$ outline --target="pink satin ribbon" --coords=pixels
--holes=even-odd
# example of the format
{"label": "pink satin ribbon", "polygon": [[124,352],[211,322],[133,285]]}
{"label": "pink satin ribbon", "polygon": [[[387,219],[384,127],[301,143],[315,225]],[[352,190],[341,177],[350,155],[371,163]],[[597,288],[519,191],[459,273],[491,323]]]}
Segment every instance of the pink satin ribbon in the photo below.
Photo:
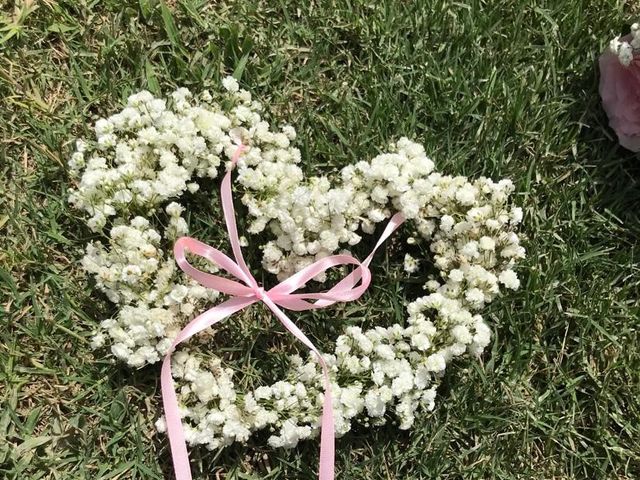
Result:
{"label": "pink satin ribbon", "polygon": [[[349,255],[334,255],[323,258],[301,270],[266,292],[255,280],[245,262],[240,247],[231,192],[231,169],[222,180],[221,192],[223,212],[235,261],[220,251],[190,237],[182,237],[174,244],[174,253],[177,263],[182,270],[205,287],[230,295],[230,299],[204,312],[189,323],[176,337],[163,360],[161,375],[161,388],[167,429],[173,461],[176,480],[192,480],[187,447],[171,371],[171,356],[177,346],[194,335],[254,303],[263,302],[289,331],[316,355],[323,371],[324,381],[324,396],[321,426],[319,480],[334,480],[335,439],[331,387],[328,368],[320,352],[301,330],[295,325],[279,307],[295,311],[324,308],[337,302],[346,302],[358,299],[367,289],[372,278],[368,266],[376,250],[405,220],[399,213],[392,217],[370,255],[362,262]],[[358,267],[328,291],[319,293],[293,293],[319,274],[339,265],[354,265]],[[205,258],[239,280],[239,282],[198,270],[187,261],[185,254],[187,250],[191,253]],[[232,157],[232,165],[236,164],[245,147],[240,144]],[[306,300],[317,300],[312,303]]]}

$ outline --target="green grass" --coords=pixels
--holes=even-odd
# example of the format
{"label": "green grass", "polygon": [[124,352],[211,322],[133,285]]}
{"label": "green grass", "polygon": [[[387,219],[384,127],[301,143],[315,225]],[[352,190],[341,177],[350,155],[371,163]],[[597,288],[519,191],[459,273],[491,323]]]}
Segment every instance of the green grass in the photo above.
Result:
{"label": "green grass", "polygon": [[[455,3],[444,0],[376,2],[206,1],[42,1],[13,14],[14,3],[0,0],[0,222],[0,477],[10,479],[149,479],[172,478],[166,440],[154,434],[153,423],[159,410],[158,369],[127,370],[89,349],[88,340],[97,323],[114,311],[92,287],[77,264],[90,234],[65,202],[66,162],[76,137],[88,135],[93,119],[116,110],[129,93],[144,88],[163,94],[180,85],[197,90],[214,86],[230,72],[268,106],[270,120],[295,125],[308,172],[327,171],[375,154],[402,134],[423,142],[439,168],[455,174],[509,176],[517,183],[517,200],[526,210],[524,233],[529,256],[521,268],[523,289],[493,304],[487,315],[495,329],[494,343],[481,362],[461,361],[447,372],[434,413],[424,416],[409,433],[390,426],[372,431],[357,429],[338,441],[337,475],[343,479],[640,478],[640,251],[640,157],[618,147],[598,103],[596,58],[610,37],[628,27],[634,8],[614,1],[473,0]],[[194,451],[192,457],[196,478],[258,479],[314,478],[318,444],[310,441],[291,451],[271,451],[258,441],[216,453]],[[368,302],[386,306],[392,316],[399,307],[399,279],[379,266]],[[325,312],[303,320],[328,321],[333,314]]]}

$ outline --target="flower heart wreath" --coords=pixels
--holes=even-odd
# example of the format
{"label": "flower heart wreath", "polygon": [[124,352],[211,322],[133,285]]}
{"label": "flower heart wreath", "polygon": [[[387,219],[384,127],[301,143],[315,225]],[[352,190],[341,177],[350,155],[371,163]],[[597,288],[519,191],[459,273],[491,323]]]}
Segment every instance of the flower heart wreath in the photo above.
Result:
{"label": "flower heart wreath", "polygon": [[[214,95],[206,91],[195,98],[186,88],[175,91],[168,102],[144,91],[129,97],[126,109],[95,124],[96,142],[79,141],[68,165],[77,181],[69,196],[70,204],[90,214],[87,225],[105,238],[87,245],[82,267],[95,278],[96,284],[118,308],[117,316],[104,320],[91,343],[97,349],[110,340],[112,354],[134,368],[164,360],[161,373],[165,415],[155,426],[169,435],[177,479],[191,479],[186,443],[217,449],[237,441],[245,443],[254,432],[268,428],[274,433],[267,441],[273,447],[290,447],[321,432],[320,479],[333,479],[333,436],[349,432],[352,421],[383,425],[393,412],[404,430],[411,427],[420,409],[433,410],[438,381],[450,359],[469,353],[478,356],[490,342],[490,331],[479,312],[505,288],[517,289],[520,283],[512,267],[526,254],[515,231],[523,212],[508,201],[514,185],[508,180],[494,181],[483,177],[474,181],[438,174],[422,146],[403,137],[386,153],[341,169],[341,184],[333,188],[326,177],[305,178],[299,166],[300,152],[290,144],[297,134],[290,125],[273,132],[260,116],[261,106],[230,77],[223,80],[224,91]],[[361,233],[372,234],[376,224],[391,218],[375,249],[406,219],[415,233],[406,242],[430,241],[432,260],[439,273],[423,285],[428,294],[409,303],[406,324],[366,329],[349,325],[337,339],[334,353],[322,354],[280,308],[305,311],[359,298],[372,280],[367,267],[374,253],[360,263],[343,248],[360,243]],[[313,352],[307,359],[291,354],[287,378],[242,394],[233,382],[234,370],[223,365],[223,359],[207,351],[205,335],[193,335],[239,310],[261,300],[289,330]],[[222,186],[222,206],[235,260],[195,239],[184,237],[189,231],[184,207],[175,201],[187,192],[198,195],[200,179],[215,178],[224,158],[230,159]],[[231,194],[231,171],[235,165],[250,221],[249,233],[269,232],[273,238],[263,246],[263,268],[283,282],[266,292],[253,277],[240,252],[248,242],[237,234]],[[328,268],[351,264],[357,268],[325,293],[293,293],[311,279],[324,282]],[[411,274],[428,262],[405,255],[404,269]],[[186,251],[210,261],[199,270],[186,260]],[[221,293],[232,298],[200,314]],[[241,282],[215,275],[220,267]],[[174,354],[177,344],[190,342]]]}

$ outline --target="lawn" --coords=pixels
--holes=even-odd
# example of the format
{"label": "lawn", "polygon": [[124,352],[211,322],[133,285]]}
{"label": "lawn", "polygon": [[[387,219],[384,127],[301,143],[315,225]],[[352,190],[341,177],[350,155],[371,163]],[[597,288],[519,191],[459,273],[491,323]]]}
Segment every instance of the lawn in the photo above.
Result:
{"label": "lawn", "polygon": [[[609,40],[640,16],[640,9],[622,1],[473,0],[455,3],[444,0],[369,2],[341,0],[319,2],[265,1],[44,0],[0,0],[0,359],[0,477],[8,479],[157,479],[173,477],[166,438],[155,434],[154,422],[161,407],[157,367],[133,371],[115,364],[106,352],[93,352],[88,343],[99,321],[113,314],[113,306],[94,289],[78,263],[91,233],[65,200],[69,181],[66,163],[77,137],[90,135],[93,120],[117,110],[129,94],[144,88],[161,95],[181,85],[195,90],[214,88],[230,73],[266,105],[270,121],[295,125],[307,172],[329,171],[374,155],[403,134],[424,144],[440,170],[471,176],[511,177],[516,185],[516,200],[525,210],[523,233],[529,257],[519,267],[522,289],[493,303],[486,314],[494,330],[494,341],[480,362],[466,358],[447,370],[434,412],[424,415],[409,433],[391,425],[373,430],[357,429],[338,441],[337,478],[350,479],[551,479],[640,478],[640,184],[640,157],[618,147],[599,104],[597,58]],[[293,450],[271,450],[258,441],[217,452],[193,451],[195,478],[259,479],[314,478],[318,446],[312,440]],[[402,303],[397,271],[376,268],[373,288],[360,305]],[[313,318],[330,320],[329,310]],[[390,263],[403,261],[388,253]]]}

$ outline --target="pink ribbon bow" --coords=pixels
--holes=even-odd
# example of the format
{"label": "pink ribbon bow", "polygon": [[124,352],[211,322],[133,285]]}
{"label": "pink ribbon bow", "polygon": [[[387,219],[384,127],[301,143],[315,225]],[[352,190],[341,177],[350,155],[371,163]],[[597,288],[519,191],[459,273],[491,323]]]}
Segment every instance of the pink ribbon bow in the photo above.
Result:
{"label": "pink ribbon bow", "polygon": [[[230,295],[231,298],[196,317],[177,335],[164,358],[161,373],[161,386],[167,431],[172,454],[176,480],[192,480],[187,448],[171,371],[171,356],[177,346],[199,332],[254,303],[263,302],[276,316],[287,329],[316,355],[323,371],[324,381],[324,396],[321,426],[321,441],[319,475],[319,480],[334,480],[335,441],[331,386],[328,368],[320,352],[301,330],[290,320],[280,307],[296,311],[323,308],[337,302],[345,302],[358,299],[367,289],[372,278],[368,266],[376,250],[405,221],[400,213],[393,216],[370,255],[362,262],[349,255],[334,255],[323,258],[301,270],[266,292],[255,280],[245,262],[240,247],[231,192],[231,169],[223,179],[221,188],[222,206],[235,261],[217,249],[189,237],[182,237],[175,243],[174,254],[179,267],[203,286]],[[338,265],[357,265],[354,270],[327,292],[315,293],[293,293],[319,274]],[[187,261],[185,254],[187,250],[212,262],[239,280],[239,282],[198,270]],[[236,163],[245,147],[241,143],[233,155],[232,166]],[[312,303],[306,300],[317,300]]]}

